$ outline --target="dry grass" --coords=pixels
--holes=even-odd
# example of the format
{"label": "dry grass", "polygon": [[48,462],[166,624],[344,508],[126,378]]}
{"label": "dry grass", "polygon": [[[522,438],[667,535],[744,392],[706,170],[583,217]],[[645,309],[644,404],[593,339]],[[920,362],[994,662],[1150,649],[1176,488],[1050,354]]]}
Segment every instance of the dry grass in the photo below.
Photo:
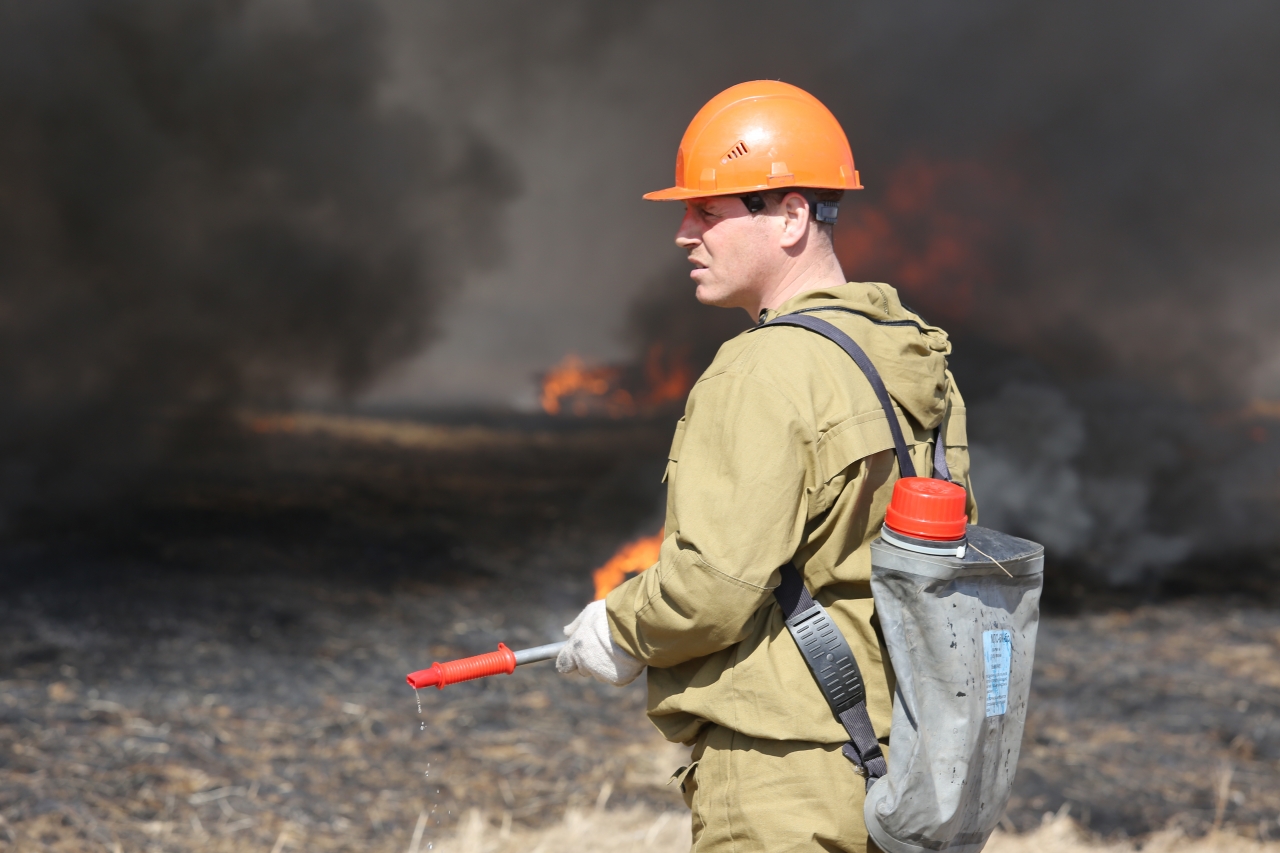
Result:
{"label": "dry grass", "polygon": [[1145,853],[1279,853],[1280,842],[1261,842],[1229,832],[1219,831],[1197,838],[1188,837],[1180,830],[1171,830],[1136,839],[1106,841],[1092,837],[1067,815],[1047,817],[1041,827],[1028,834],[1008,834],[997,831],[985,848],[988,853],[1074,853],[1088,851],[1099,853],[1130,853],[1139,849]]}
{"label": "dry grass", "polygon": [[[641,807],[623,810],[569,810],[561,822],[536,830],[512,830],[509,819],[487,817],[475,808],[461,821],[454,836],[435,845],[431,853],[548,853],[591,851],[595,853],[629,853],[634,850],[652,853],[682,853],[689,848],[689,816],[687,812],[664,811],[658,812]],[[408,853],[426,853],[426,844],[416,849],[411,840]]]}
{"label": "dry grass", "polygon": [[[615,853],[684,853],[689,847],[689,816],[681,812],[658,812],[640,808],[621,811],[570,811],[562,823],[534,831],[511,831],[509,820],[488,819],[478,810],[471,810],[454,837],[435,846],[430,853],[578,853],[584,851]],[[1134,840],[1107,841],[1091,837],[1066,814],[1050,816],[1033,832],[1018,835],[997,831],[986,847],[986,853],[1124,853],[1140,850],[1144,853],[1280,853],[1280,842],[1263,843],[1223,831],[1199,838],[1189,838],[1179,831],[1169,831]],[[425,844],[415,848],[411,840],[407,853],[425,853]]]}
{"label": "dry grass", "polygon": [[[428,841],[428,813],[421,813],[404,849],[408,853],[641,853],[685,853],[689,847],[689,814],[636,807],[624,810],[570,809],[562,822],[538,829],[513,829],[510,813],[488,817],[478,809],[471,809],[451,837],[436,843]],[[1228,832],[1216,832],[1194,839],[1175,829],[1136,839],[1108,840],[1092,837],[1067,815],[1047,817],[1042,826],[1030,833],[1014,834],[997,830],[985,848],[986,853],[1237,853],[1280,853],[1280,842],[1261,842]],[[79,837],[65,833],[64,815],[47,815],[27,823],[20,834],[5,833],[18,851],[39,850],[73,853],[106,851],[121,853],[126,848],[106,833],[85,824]],[[286,822],[277,826],[270,853],[311,850],[313,840],[303,826]],[[249,849],[267,849],[267,845],[202,835],[194,846],[198,849],[230,852]],[[173,841],[174,826],[157,822],[146,827],[156,849],[166,849]]]}

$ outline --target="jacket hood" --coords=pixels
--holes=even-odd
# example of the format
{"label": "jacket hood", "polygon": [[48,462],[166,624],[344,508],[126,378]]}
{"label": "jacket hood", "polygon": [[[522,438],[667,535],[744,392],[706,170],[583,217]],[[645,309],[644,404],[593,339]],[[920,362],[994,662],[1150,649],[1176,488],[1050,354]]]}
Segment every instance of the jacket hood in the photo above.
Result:
{"label": "jacket hood", "polygon": [[[795,296],[777,308],[763,312],[759,321],[763,323],[787,313],[814,313],[842,327],[862,346],[877,369],[894,401],[926,430],[935,429],[942,421],[946,410],[949,381],[947,358],[952,349],[946,331],[929,324],[903,305],[895,288],[885,283],[851,282],[837,287],[809,291]],[[853,322],[843,322],[841,313]]]}

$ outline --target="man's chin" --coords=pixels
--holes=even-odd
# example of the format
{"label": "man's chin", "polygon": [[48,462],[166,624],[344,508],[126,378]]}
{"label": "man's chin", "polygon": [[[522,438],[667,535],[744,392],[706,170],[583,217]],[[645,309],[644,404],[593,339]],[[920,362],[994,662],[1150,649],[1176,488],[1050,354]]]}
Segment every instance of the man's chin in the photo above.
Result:
{"label": "man's chin", "polygon": [[725,303],[726,295],[707,284],[699,283],[695,290],[695,297],[700,303],[711,306],[722,307],[727,307]]}
{"label": "man's chin", "polygon": [[699,284],[695,291],[695,297],[700,303],[710,306],[724,308],[741,308],[745,310],[755,319],[755,315],[751,313],[753,309],[741,299],[742,294],[731,291],[727,292],[715,289],[705,284]]}

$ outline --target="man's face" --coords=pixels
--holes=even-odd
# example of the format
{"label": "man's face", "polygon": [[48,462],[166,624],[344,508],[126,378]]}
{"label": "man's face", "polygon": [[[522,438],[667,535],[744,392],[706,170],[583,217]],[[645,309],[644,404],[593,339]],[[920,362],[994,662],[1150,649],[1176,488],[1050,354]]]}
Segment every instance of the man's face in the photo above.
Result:
{"label": "man's face", "polygon": [[735,196],[716,196],[686,200],[686,211],[676,237],[676,244],[686,251],[694,269],[689,274],[696,284],[696,298],[704,304],[726,307],[740,307],[750,311],[755,310],[776,266],[778,251],[776,229],[771,216],[752,216],[741,199]]}

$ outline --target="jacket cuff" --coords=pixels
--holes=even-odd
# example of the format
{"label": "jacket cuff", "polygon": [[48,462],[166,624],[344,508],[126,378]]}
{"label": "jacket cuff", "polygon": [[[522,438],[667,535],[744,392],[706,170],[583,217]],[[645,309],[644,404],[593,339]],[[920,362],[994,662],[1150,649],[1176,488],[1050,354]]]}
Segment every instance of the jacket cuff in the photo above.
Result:
{"label": "jacket cuff", "polygon": [[[634,603],[637,596],[641,592],[639,582],[643,573],[629,578],[609,592],[605,597],[606,611],[611,637],[616,644],[630,655],[640,661],[647,662],[633,641],[637,634],[636,615],[638,608]],[[654,566],[649,570],[656,571],[658,567]]]}

